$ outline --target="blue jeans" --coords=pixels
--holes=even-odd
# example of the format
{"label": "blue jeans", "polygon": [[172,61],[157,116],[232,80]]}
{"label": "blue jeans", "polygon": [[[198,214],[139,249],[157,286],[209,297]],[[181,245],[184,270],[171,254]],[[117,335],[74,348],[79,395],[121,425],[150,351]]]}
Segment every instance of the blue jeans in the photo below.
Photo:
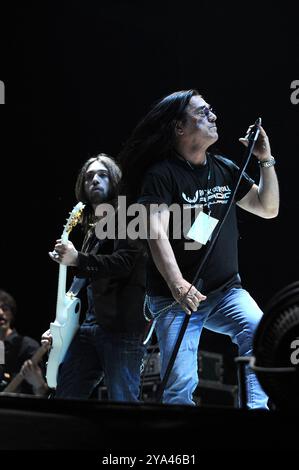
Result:
{"label": "blue jeans", "polygon": [[141,334],[128,333],[113,333],[105,330],[97,324],[90,325],[82,324],[74,338],[59,369],[58,380],[55,398],[88,398],[97,384],[105,377],[108,393],[108,399],[115,401],[139,401],[140,373],[144,351]]}
{"label": "blue jeans", "polygon": [[[197,361],[200,336],[203,327],[218,333],[229,335],[232,340],[239,348],[239,356],[252,356],[252,345],[254,333],[262,315],[261,310],[246,290],[239,288],[232,288],[226,291],[211,293],[200,305],[197,311],[192,313],[191,317],[166,386],[163,397],[163,403],[195,405],[192,396],[198,382],[198,366]],[[163,377],[166,369],[185,315],[181,307],[177,304],[169,310],[160,314],[158,312],[166,306],[172,303],[173,299],[160,296],[148,297],[148,306],[156,320],[156,332],[161,355],[161,376]],[[262,389],[254,373],[247,367],[246,377],[249,408],[267,408],[267,396]]]}

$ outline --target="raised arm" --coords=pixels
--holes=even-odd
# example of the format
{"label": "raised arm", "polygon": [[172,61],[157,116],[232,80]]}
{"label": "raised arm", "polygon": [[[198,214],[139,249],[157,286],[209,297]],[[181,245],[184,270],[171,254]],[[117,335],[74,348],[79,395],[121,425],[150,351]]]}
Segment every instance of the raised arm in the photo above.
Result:
{"label": "raised arm", "polygon": [[[260,169],[260,176],[259,185],[253,185],[251,189],[241,200],[237,202],[238,206],[247,211],[263,218],[273,218],[278,215],[279,207],[279,189],[277,177],[273,163],[275,162],[274,158],[271,155],[271,150],[268,137],[264,129],[260,125],[260,133],[256,144],[255,145],[253,152],[259,161]],[[239,139],[246,147],[248,143],[247,137]]]}

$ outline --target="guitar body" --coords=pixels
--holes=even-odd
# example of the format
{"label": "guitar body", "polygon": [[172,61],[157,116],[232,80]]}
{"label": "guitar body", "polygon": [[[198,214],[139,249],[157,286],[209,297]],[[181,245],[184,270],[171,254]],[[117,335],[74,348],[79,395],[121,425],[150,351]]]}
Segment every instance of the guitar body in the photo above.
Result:
{"label": "guitar body", "polygon": [[66,294],[64,301],[59,313],[59,319],[56,318],[55,322],[50,323],[50,330],[52,337],[52,346],[49,355],[47,366],[46,377],[49,388],[56,388],[58,369],[64,358],[67,350],[75,334],[79,327],[79,323],[81,304],[80,299]]}

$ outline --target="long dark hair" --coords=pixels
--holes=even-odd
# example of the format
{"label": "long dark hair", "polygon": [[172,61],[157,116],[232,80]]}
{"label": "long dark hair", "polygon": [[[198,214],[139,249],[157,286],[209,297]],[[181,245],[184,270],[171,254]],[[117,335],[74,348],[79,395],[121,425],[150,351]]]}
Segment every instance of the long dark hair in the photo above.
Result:
{"label": "long dark hair", "polygon": [[186,109],[192,96],[199,95],[198,91],[193,89],[175,92],[165,97],[154,104],[146,116],[139,122],[124,146],[118,157],[121,167],[123,175],[121,189],[121,193],[127,195],[130,201],[134,201],[138,197],[141,187],[143,176],[147,169],[155,163],[171,156],[176,137],[175,128],[177,121],[185,122],[186,116]]}
{"label": "long dark hair", "polygon": [[96,161],[101,162],[106,168],[108,172],[110,189],[109,194],[109,198],[106,202],[116,207],[117,203],[117,197],[119,193],[119,185],[121,177],[121,171],[118,165],[115,160],[111,157],[104,153],[101,153],[96,156],[90,158],[85,162],[80,171],[76,183],[75,188],[75,192],[77,200],[82,202],[86,205],[83,212],[82,226],[84,231],[87,232],[91,224],[95,222],[94,210],[87,197],[85,191],[84,182],[85,184],[85,176],[88,169],[91,164]]}

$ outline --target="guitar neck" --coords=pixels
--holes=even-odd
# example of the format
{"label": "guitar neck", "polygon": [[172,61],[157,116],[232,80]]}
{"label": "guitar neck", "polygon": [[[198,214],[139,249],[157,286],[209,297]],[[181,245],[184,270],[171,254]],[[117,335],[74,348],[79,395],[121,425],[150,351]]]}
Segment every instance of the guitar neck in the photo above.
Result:
{"label": "guitar neck", "polygon": [[58,287],[57,297],[56,314],[56,318],[63,307],[65,298],[66,290],[67,269],[67,266],[63,265],[60,264],[59,268]]}
{"label": "guitar neck", "polygon": [[[56,312],[56,319],[59,320],[59,313],[61,312],[64,305],[65,299],[66,290],[67,270],[67,266],[65,265],[60,264],[59,266],[58,285],[57,297]],[[68,240],[68,234],[64,232],[61,237],[62,243],[66,243]]]}

